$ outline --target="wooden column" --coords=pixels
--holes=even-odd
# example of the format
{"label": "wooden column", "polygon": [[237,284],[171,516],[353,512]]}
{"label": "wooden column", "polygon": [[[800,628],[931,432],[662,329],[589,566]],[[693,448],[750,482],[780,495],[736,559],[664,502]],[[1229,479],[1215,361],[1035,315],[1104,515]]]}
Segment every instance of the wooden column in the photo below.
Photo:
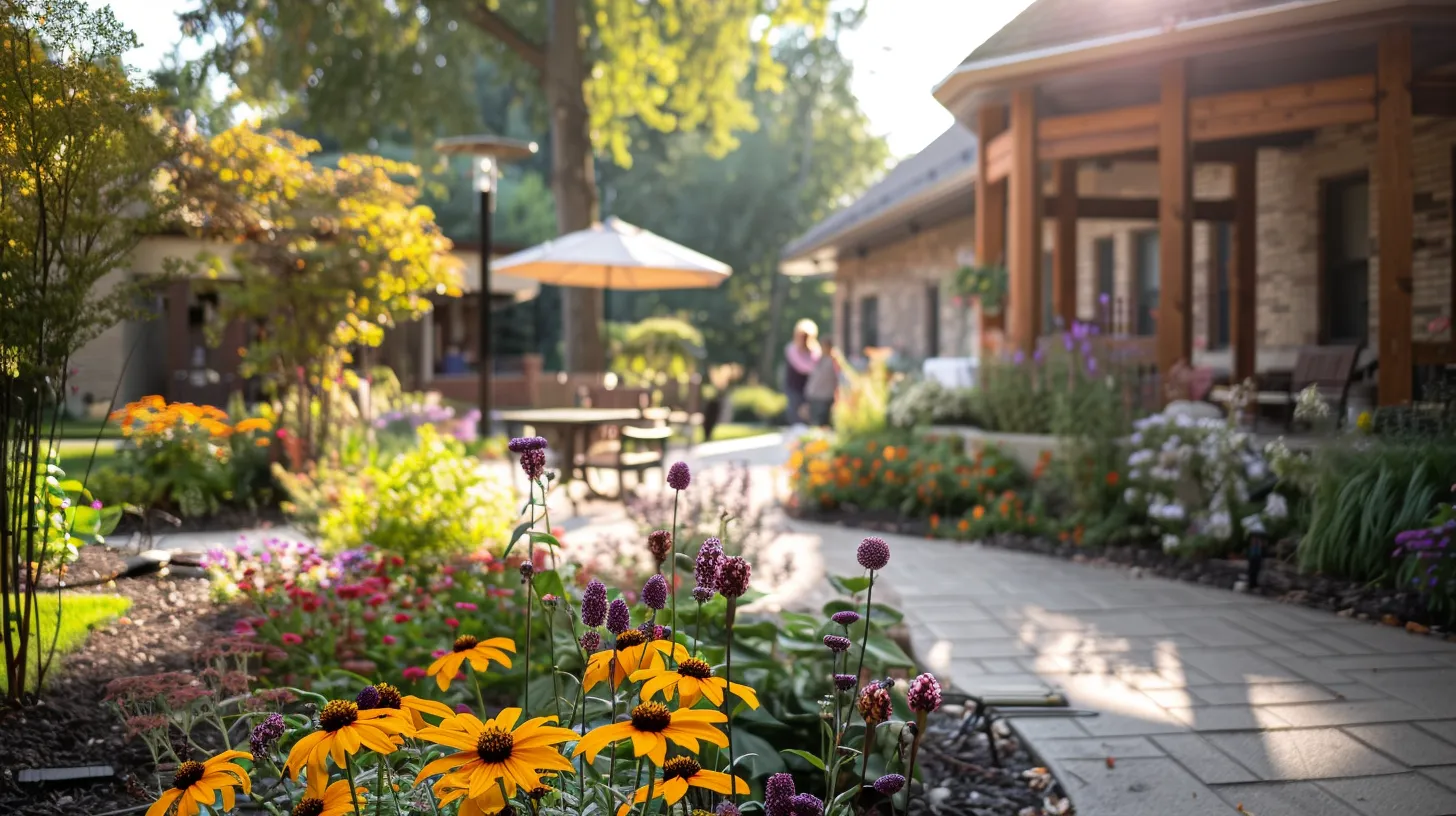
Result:
{"label": "wooden column", "polygon": [[1163,66],[1161,78],[1161,96],[1159,122],[1159,158],[1160,199],[1159,212],[1160,253],[1160,295],[1157,310],[1157,337],[1159,370],[1166,377],[1178,362],[1192,363],[1192,322],[1191,307],[1192,273],[1192,180],[1188,117],[1188,104],[1185,61],[1176,61]]}
{"label": "wooden column", "polygon": [[1233,166],[1235,214],[1230,274],[1229,315],[1233,381],[1239,383],[1256,373],[1257,319],[1256,315],[1257,265],[1257,153],[1251,148],[1236,160]]}
{"label": "wooden column", "polygon": [[1378,297],[1378,390],[1380,405],[1408,404],[1412,397],[1413,154],[1412,140],[1413,123],[1411,89],[1411,33],[1408,27],[1392,27],[1381,34],[1378,49],[1378,129],[1375,182],[1378,193],[1378,248],[1379,270]]}
{"label": "wooden column", "polygon": [[1077,224],[1078,212],[1077,163],[1073,160],[1059,160],[1054,163],[1057,182],[1056,219],[1053,271],[1053,313],[1061,320],[1064,327],[1069,329],[1077,319]]}
{"label": "wooden column", "polygon": [[1017,350],[1030,354],[1034,351],[1036,339],[1040,332],[1039,322],[1041,299],[1042,232],[1041,227],[1042,193],[1040,188],[1036,147],[1035,88],[1021,88],[1013,91],[1011,104],[1012,166],[1008,181],[1008,206],[1009,234],[1007,251],[1009,284],[1008,327],[1011,345]]}
{"label": "wooden column", "polygon": [[[975,261],[979,266],[1001,265],[1005,264],[1006,208],[1007,183],[986,181],[989,177],[989,145],[994,138],[1004,132],[1007,126],[1007,112],[1003,106],[989,105],[978,110],[977,129],[978,144],[977,161],[977,179],[975,189]],[[1005,319],[1003,303],[1002,310],[990,315],[977,304],[980,351],[983,357],[1000,353],[1003,344]]]}

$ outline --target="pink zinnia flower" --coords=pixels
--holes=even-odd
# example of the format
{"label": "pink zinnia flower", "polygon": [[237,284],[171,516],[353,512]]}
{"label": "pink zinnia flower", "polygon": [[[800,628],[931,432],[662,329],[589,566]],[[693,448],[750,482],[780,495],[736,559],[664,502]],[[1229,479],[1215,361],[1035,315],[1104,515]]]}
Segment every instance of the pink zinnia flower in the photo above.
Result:
{"label": "pink zinnia flower", "polygon": [[412,619],[410,615],[405,613],[396,613],[393,618],[395,624],[403,624],[408,622]]}
{"label": "pink zinnia flower", "polygon": [[423,679],[426,675],[426,671],[423,667],[409,666],[402,669],[402,675],[406,680],[415,681]]}
{"label": "pink zinnia flower", "polygon": [[443,649],[437,649],[432,652],[432,658],[437,659],[442,657],[449,653],[449,650]]}
{"label": "pink zinnia flower", "polygon": [[457,610],[474,612],[478,609],[477,605],[471,602],[462,601],[460,602],[456,602],[454,606]]}
{"label": "pink zinnia flower", "polygon": [[397,641],[397,639],[394,635],[383,635],[381,639],[383,644],[388,645],[394,645]]}
{"label": "pink zinnia flower", "polygon": [[304,639],[296,633],[287,632],[282,634],[281,639],[284,644],[289,645],[301,645]]}
{"label": "pink zinnia flower", "polygon": [[445,619],[445,623],[448,627],[453,628],[457,628],[459,625],[459,620],[455,618],[451,617]]}

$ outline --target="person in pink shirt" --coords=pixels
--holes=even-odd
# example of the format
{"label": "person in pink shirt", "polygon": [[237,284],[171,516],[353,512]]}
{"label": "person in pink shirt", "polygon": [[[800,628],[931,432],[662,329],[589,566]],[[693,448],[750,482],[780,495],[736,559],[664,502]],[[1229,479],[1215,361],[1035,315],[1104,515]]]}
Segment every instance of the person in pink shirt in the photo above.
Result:
{"label": "person in pink shirt", "polygon": [[785,347],[785,391],[788,401],[788,420],[791,425],[803,424],[802,414],[805,403],[805,386],[821,355],[821,350],[817,338],[818,329],[813,321],[805,319],[796,323],[792,341]]}

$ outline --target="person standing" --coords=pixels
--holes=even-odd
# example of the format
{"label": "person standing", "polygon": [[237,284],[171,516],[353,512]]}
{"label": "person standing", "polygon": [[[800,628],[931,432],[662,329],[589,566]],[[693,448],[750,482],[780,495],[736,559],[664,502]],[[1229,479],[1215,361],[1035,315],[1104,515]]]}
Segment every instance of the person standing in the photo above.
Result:
{"label": "person standing", "polygon": [[827,339],[822,342],[821,354],[813,370],[808,377],[805,388],[805,397],[808,405],[809,425],[816,427],[829,427],[831,412],[839,381],[839,364],[834,352],[833,342]]}
{"label": "person standing", "polygon": [[790,425],[799,425],[804,423],[803,412],[805,397],[804,391],[809,376],[813,371],[820,357],[820,348],[817,338],[817,325],[812,321],[804,318],[795,325],[793,338],[785,349],[785,392],[787,399],[788,420]]}

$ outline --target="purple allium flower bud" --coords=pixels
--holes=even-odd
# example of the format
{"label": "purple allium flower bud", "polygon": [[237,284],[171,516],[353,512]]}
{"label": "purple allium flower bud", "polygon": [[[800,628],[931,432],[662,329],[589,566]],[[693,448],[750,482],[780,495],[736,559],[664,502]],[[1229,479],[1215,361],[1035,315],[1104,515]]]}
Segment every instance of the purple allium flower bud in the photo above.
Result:
{"label": "purple allium flower bud", "polygon": [[888,564],[890,557],[890,547],[882,538],[871,536],[863,539],[857,550],[857,559],[859,564],[867,570],[876,571],[881,570]]}
{"label": "purple allium flower bud", "polygon": [[719,804],[714,812],[716,816],[741,816],[741,811],[732,801],[726,800]]}
{"label": "purple allium flower bud", "polygon": [[544,450],[548,447],[548,443],[545,438],[538,436],[529,437],[514,438],[509,441],[508,448],[511,452],[520,454],[532,451]]}
{"label": "purple allium flower bud", "polygon": [[680,461],[675,463],[669,468],[666,479],[668,486],[677,491],[681,491],[687,489],[691,481],[691,476],[689,468],[685,462]]}
{"label": "purple allium flower bud", "polygon": [[847,651],[851,647],[851,642],[848,638],[837,635],[828,635],[823,638],[824,645],[832,652],[839,653]]}
{"label": "purple allium flower bud", "polygon": [[583,593],[581,607],[581,614],[584,625],[591,627],[599,627],[603,625],[607,612],[606,586],[600,581],[593,578],[588,584]]}
{"label": "purple allium flower bud", "polygon": [[529,561],[525,561],[520,565],[519,570],[523,583],[529,581],[533,577],[535,570],[534,565]]}
{"label": "purple allium flower bud", "polygon": [[538,480],[544,472],[546,461],[544,450],[528,450],[521,454],[520,465],[524,473],[532,480]]}
{"label": "purple allium flower bud", "polygon": [[666,560],[673,549],[673,541],[671,532],[666,530],[655,530],[648,535],[648,549],[659,566]]}
{"label": "purple allium flower bud", "polygon": [[747,592],[751,575],[751,568],[747,561],[740,557],[735,557],[726,558],[720,568],[718,578],[718,590],[725,598],[738,598]]}
{"label": "purple allium flower bud", "polygon": [[942,695],[941,686],[933,675],[929,673],[922,673],[910,682],[907,694],[909,708],[918,713],[930,713],[938,710],[942,702]]}
{"label": "purple allium flower bud", "polygon": [[855,675],[849,674],[834,674],[834,684],[839,691],[850,691],[856,684],[856,679]]}
{"label": "purple allium flower bud", "polygon": [[708,587],[698,586],[692,590],[692,596],[697,603],[705,603],[711,600],[714,594],[714,590]]}
{"label": "purple allium flower bud", "polygon": [[358,694],[355,701],[358,709],[362,711],[370,710],[379,707],[380,697],[377,687],[370,685],[364,687]]}
{"label": "purple allium flower bud", "polygon": [[643,587],[641,593],[641,598],[644,604],[654,610],[662,610],[667,604],[668,588],[666,580],[660,572],[649,577]]}
{"label": "purple allium flower bud", "polygon": [[250,745],[255,761],[261,761],[266,755],[269,749],[284,733],[286,729],[285,721],[279,713],[271,713],[261,723],[254,727],[250,735]]}
{"label": "purple allium flower bud", "polygon": [[793,816],[823,816],[824,810],[823,801],[814,795],[806,793],[801,793],[792,797],[790,801],[790,811]]}
{"label": "purple allium flower bud", "polygon": [[887,690],[879,684],[870,684],[863,689],[857,702],[857,706],[866,723],[872,726],[888,720],[890,716],[891,706],[891,699]]}
{"label": "purple allium flower bud", "polygon": [[587,631],[580,636],[579,643],[582,649],[588,653],[593,653],[600,649],[602,641],[600,634],[595,631]]}
{"label": "purple allium flower bud", "polygon": [[671,640],[673,636],[673,629],[669,626],[657,625],[654,627],[653,640]]}
{"label": "purple allium flower bud", "polygon": [[696,586],[712,590],[716,589],[718,575],[724,556],[724,552],[721,541],[715,537],[711,537],[704,540],[697,556],[695,567]]}
{"label": "purple allium flower bud", "polygon": [[906,778],[899,774],[885,774],[874,781],[873,787],[876,791],[886,796],[892,796],[902,790],[906,783]]}
{"label": "purple allium flower bud", "polygon": [[606,628],[615,635],[620,634],[630,628],[630,611],[624,600],[616,599],[610,603],[606,617]]}
{"label": "purple allium flower bud", "polygon": [[860,620],[861,618],[860,614],[851,610],[838,611],[831,616],[832,621],[847,628]]}
{"label": "purple allium flower bud", "polygon": [[791,800],[796,794],[796,788],[792,775],[785,773],[775,773],[769,777],[765,784],[764,805],[766,816],[791,816]]}

